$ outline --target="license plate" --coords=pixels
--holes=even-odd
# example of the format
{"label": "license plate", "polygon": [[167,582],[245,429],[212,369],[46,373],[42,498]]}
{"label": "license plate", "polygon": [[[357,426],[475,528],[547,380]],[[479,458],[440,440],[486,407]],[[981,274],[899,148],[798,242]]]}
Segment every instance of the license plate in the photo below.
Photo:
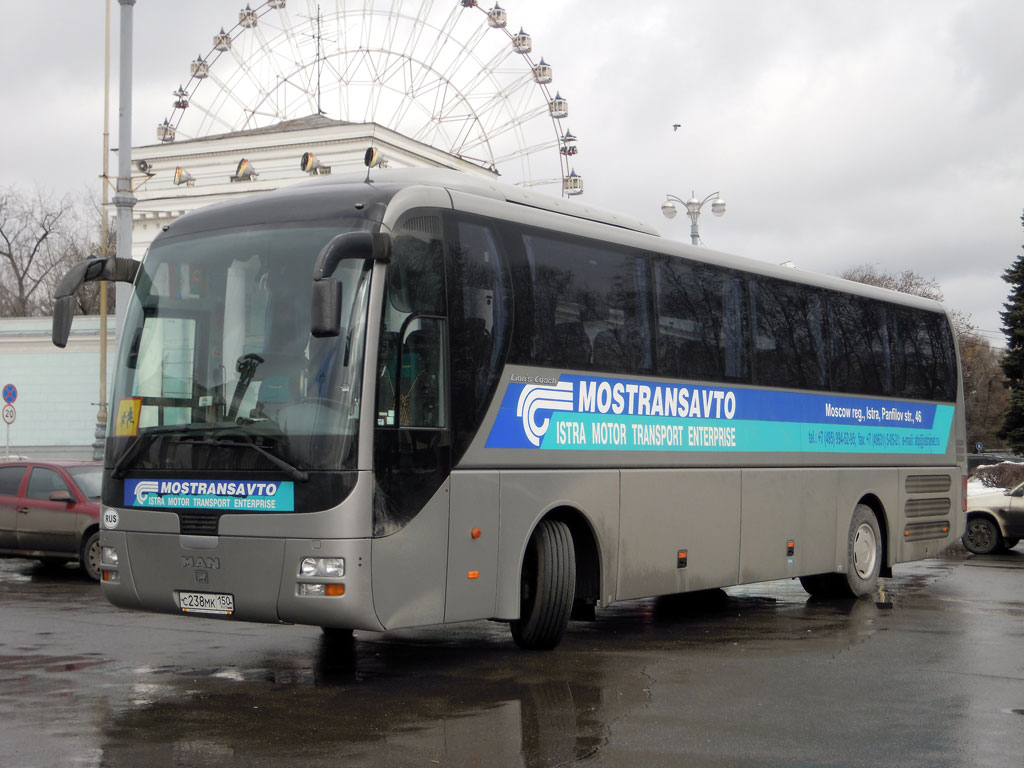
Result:
{"label": "license plate", "polygon": [[234,612],[234,605],[233,596],[229,594],[190,592],[180,591],[178,595],[179,606],[184,613],[199,613],[229,615]]}

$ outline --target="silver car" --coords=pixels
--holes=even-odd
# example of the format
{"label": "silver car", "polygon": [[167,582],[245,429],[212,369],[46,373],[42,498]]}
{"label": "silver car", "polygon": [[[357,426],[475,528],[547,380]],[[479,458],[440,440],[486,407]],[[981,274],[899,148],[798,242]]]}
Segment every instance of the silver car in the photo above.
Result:
{"label": "silver car", "polygon": [[1024,534],[1024,482],[1010,490],[995,490],[991,492],[972,496],[968,498],[966,530],[962,538],[964,546],[971,552],[977,554],[987,554],[1004,551],[1017,545]]}

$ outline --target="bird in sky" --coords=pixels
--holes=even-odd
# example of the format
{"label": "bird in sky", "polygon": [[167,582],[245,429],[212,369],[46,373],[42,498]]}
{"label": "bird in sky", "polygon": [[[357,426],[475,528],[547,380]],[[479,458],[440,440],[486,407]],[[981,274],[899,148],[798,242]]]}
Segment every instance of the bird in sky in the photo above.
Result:
{"label": "bird in sky", "polygon": [[681,124],[677,123],[672,125],[674,131],[677,131],[681,126]]}

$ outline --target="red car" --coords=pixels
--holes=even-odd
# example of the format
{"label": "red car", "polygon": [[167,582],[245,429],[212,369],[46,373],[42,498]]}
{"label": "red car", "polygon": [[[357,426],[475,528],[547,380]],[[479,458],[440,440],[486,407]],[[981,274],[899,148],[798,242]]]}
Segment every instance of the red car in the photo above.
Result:
{"label": "red car", "polygon": [[102,465],[97,462],[50,462],[24,460],[0,463],[0,556],[36,558],[48,565],[60,565],[76,560],[89,578],[98,581],[100,560],[99,523]]}

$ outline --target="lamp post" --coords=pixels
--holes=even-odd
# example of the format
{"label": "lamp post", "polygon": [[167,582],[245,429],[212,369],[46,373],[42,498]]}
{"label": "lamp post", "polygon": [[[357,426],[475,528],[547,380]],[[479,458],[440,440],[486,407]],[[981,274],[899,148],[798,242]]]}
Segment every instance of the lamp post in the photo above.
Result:
{"label": "lamp post", "polygon": [[724,216],[726,204],[720,197],[718,192],[713,193],[702,200],[698,201],[693,191],[689,200],[683,200],[676,196],[669,194],[661,209],[665,217],[671,219],[675,217],[677,213],[676,203],[680,203],[685,206],[687,214],[691,220],[691,244],[700,245],[700,239],[698,225],[698,219],[702,208],[707,202],[712,201],[712,213],[716,216]]}
{"label": "lamp post", "polygon": [[[120,18],[119,83],[120,89],[119,120],[118,174],[115,194],[113,200],[116,210],[117,244],[117,254],[125,258],[132,258],[132,212],[137,200],[132,189],[131,166],[132,72],[133,44],[133,10],[136,0],[118,0],[120,7]],[[125,283],[118,283],[114,292],[117,311],[117,331],[119,337],[124,318],[124,313],[128,303],[129,289]]]}

